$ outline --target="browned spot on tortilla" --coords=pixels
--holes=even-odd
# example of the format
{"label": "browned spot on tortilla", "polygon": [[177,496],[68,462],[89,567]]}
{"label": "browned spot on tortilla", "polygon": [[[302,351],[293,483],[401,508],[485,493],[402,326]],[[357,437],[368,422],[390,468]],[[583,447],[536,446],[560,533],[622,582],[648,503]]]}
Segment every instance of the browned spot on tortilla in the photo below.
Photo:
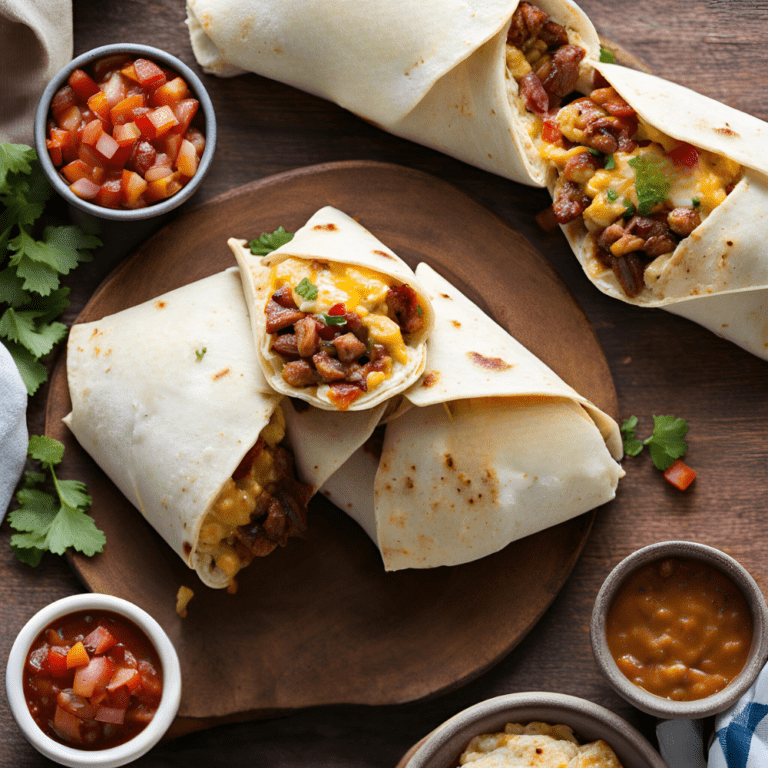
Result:
{"label": "browned spot on tortilla", "polygon": [[443,293],[442,293],[439,295],[443,298],[447,299],[452,300],[452,298],[450,295]]}
{"label": "browned spot on tortilla", "polygon": [[373,254],[382,256],[391,260],[395,260],[395,258],[391,255],[383,251],[379,250],[373,250]]}
{"label": "browned spot on tortilla", "polygon": [[454,326],[454,327],[459,328],[461,327],[461,323],[460,322],[456,320],[453,320],[451,321]]}
{"label": "browned spot on tortilla", "polygon": [[214,381],[219,379],[226,375],[232,370],[228,367],[224,369],[223,369],[217,373],[212,376],[212,378]]}
{"label": "browned spot on tortilla", "polygon": [[454,469],[454,462],[453,457],[449,454],[445,454],[444,461],[445,465],[450,469]]}
{"label": "browned spot on tortilla", "polygon": [[405,480],[405,484],[406,488],[411,489],[413,489],[414,485],[414,483],[411,477],[406,476]]}
{"label": "browned spot on tortilla", "polygon": [[490,370],[500,371],[509,369],[513,366],[500,358],[490,358],[473,351],[466,354],[475,365]]}
{"label": "browned spot on tortilla", "polygon": [[274,48],[274,52],[279,55],[283,53],[283,49],[278,46],[279,47]]}
{"label": "browned spot on tortilla", "polygon": [[432,371],[425,375],[422,383],[422,387],[428,388],[434,385],[438,381],[439,377],[439,373]]}
{"label": "browned spot on tortilla", "polygon": [[726,125],[726,127],[718,128],[715,129],[715,132],[721,135],[731,137],[739,137],[738,133],[734,131]]}
{"label": "browned spot on tortilla", "polygon": [[90,338],[93,339],[98,333],[98,328],[94,328],[94,329]]}
{"label": "browned spot on tortilla", "polygon": [[727,242],[728,247],[729,246],[733,246],[733,241],[729,240]]}
{"label": "browned spot on tortilla", "polygon": [[156,301],[154,306],[158,309],[162,309],[166,307],[167,306],[167,302],[163,301]]}
{"label": "browned spot on tortilla", "polygon": [[192,545],[188,542],[184,542],[183,545],[183,550],[185,554],[185,555],[189,556],[192,550]]}
{"label": "browned spot on tortilla", "polygon": [[336,225],[332,223],[326,224],[318,224],[313,227],[314,230],[331,231],[336,231],[337,229]]}

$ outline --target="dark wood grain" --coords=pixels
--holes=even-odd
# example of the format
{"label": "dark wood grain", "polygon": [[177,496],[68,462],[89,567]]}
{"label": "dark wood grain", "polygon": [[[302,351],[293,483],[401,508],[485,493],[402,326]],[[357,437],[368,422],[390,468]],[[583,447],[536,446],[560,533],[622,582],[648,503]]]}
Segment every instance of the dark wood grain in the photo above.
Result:
{"label": "dark wood grain", "polygon": [[[638,414],[642,433],[648,433],[654,412],[684,416],[690,424],[688,460],[700,473],[692,488],[682,495],[666,485],[645,456],[624,461],[627,477],[620,483],[618,500],[599,515],[574,572],[547,612],[515,650],[485,674],[457,690],[426,703],[379,707],[317,707],[279,719],[224,726],[161,745],[140,761],[141,766],[211,765],[255,765],[303,768],[307,764],[391,768],[414,742],[449,716],[480,700],[509,691],[550,690],[581,696],[609,707],[653,738],[653,722],[613,694],[597,671],[588,642],[589,612],[603,578],[623,556],[645,544],[672,538],[692,539],[717,546],[739,559],[768,592],[766,433],[768,426],[768,365],[692,323],[659,310],[633,308],[602,296],[589,284],[560,234],[538,232],[533,216],[548,204],[547,193],[516,185],[380,131],[331,104],[252,74],[227,81],[204,76],[219,118],[219,144],[214,164],[193,203],[203,203],[222,193],[271,174],[317,163],[354,159],[376,160],[410,166],[450,181],[517,229],[542,252],[579,300],[603,347],[615,382],[621,415]],[[698,0],[687,2],[582,0],[581,4],[602,33],[645,62],[656,73],[768,120],[768,65],[763,38],[768,25],[768,4],[763,0]],[[196,68],[186,32],[183,0],[74,0],[75,54],[111,41],[138,40],[166,49]],[[0,531],[0,658],[5,658],[16,633],[30,614],[53,599],[82,589],[66,562],[48,556],[35,572],[15,560],[6,543],[10,534],[6,523]],[[77,269],[68,321],[75,318],[106,274],[148,233],[133,230],[104,232],[109,243],[95,262]],[[24,768],[49,764],[24,741],[0,696],[0,765]],[[44,428],[45,389],[30,402],[29,423],[35,433]]]}
{"label": "dark wood grain", "polygon": [[[176,732],[249,713],[275,712],[333,703],[376,705],[409,702],[449,691],[477,676],[509,652],[537,622],[571,572],[597,512],[591,512],[513,544],[495,555],[457,567],[384,573],[378,552],[361,529],[320,495],[311,502],[307,538],[252,564],[243,573],[236,597],[203,587],[189,569],[166,547],[84,451],[60,420],[71,410],[63,353],[50,382],[45,431],[67,447],[58,475],[85,481],[94,500],[91,512],[109,542],[103,554],[90,558],[72,553],[73,567],[89,588],[132,600],[153,615],[168,632],[181,658],[184,687]],[[330,203],[358,220],[413,267],[424,261],[448,278],[584,395],[615,415],[616,398],[607,365],[590,324],[550,266],[526,241],[485,208],[435,177],[400,166],[360,160],[311,167],[267,178],[238,189],[181,216],[152,237],[100,287],[77,320],[89,322],[235,265],[226,241],[230,237],[249,239],[282,226],[294,232],[319,208]],[[175,614],[175,594],[182,583],[197,594],[184,621]],[[467,253],[463,241],[483,241],[483,252]],[[509,274],[510,253],[515,255],[515,274]],[[228,649],[212,658],[211,649]]]}

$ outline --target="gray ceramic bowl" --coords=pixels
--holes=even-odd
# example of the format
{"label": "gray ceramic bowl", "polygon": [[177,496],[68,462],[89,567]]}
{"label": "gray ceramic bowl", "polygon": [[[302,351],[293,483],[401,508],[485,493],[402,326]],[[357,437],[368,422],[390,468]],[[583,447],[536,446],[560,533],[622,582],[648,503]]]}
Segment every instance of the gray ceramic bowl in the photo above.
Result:
{"label": "gray ceramic bowl", "polygon": [[[715,548],[690,541],[667,541],[641,548],[620,562],[607,577],[596,598],[591,621],[591,642],[595,658],[601,671],[619,695],[642,711],[663,719],[697,719],[710,716],[726,709],[736,702],[752,684],[768,658],[768,609],[762,592],[750,574],[735,559]],[[750,652],[743,670],[722,691],[705,698],[692,701],[676,701],[649,693],[632,682],[619,670],[608,648],[606,637],[606,617],[617,591],[629,575],[643,565],[670,557],[691,558],[709,563],[732,580],[743,594],[752,615],[753,634]]]}
{"label": "gray ceramic bowl", "polygon": [[553,724],[564,724],[572,728],[577,737],[584,743],[600,739],[606,741],[615,752],[624,768],[667,768],[666,763],[643,735],[623,719],[603,707],[583,699],[563,694],[540,692],[524,692],[504,695],[481,702],[459,713],[438,727],[401,761],[398,768],[457,768],[459,756],[473,737],[480,734],[503,731],[505,723],[526,723],[537,721]]}
{"label": "gray ceramic bowl", "polygon": [[[194,71],[176,57],[156,48],[139,44],[122,43],[102,46],[91,50],[75,58],[50,81],[42,95],[36,111],[34,130],[34,143],[42,168],[54,188],[70,204],[96,217],[122,221],[129,221],[152,218],[169,212],[190,198],[198,188],[209,169],[215,151],[217,132],[216,121],[212,102],[203,84]],[[50,103],[57,90],[65,84],[74,69],[84,68],[102,57],[116,53],[126,53],[147,58],[172,69],[182,76],[200,105],[198,114],[202,113],[206,145],[195,176],[177,193],[166,199],[139,209],[114,209],[96,205],[75,195],[61,176],[51,160],[46,145],[46,129]]]}

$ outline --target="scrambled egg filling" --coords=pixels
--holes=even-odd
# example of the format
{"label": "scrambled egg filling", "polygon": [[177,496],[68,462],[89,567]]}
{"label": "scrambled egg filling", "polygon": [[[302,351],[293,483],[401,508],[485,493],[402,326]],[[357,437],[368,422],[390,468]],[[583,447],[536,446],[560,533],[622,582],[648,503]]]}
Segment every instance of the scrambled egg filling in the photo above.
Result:
{"label": "scrambled egg filling", "polygon": [[[300,311],[315,314],[327,313],[335,304],[344,304],[347,311],[357,313],[368,330],[370,344],[382,344],[395,362],[405,365],[408,361],[408,351],[399,325],[388,316],[387,293],[396,282],[385,275],[363,267],[290,257],[278,264],[272,270],[271,293],[285,285],[291,288],[294,300]],[[295,291],[304,278],[317,288],[317,296],[312,300],[308,300]],[[392,374],[388,372],[379,371],[369,374],[366,380],[368,390],[375,388]]]}
{"label": "scrambled egg filling", "polygon": [[238,481],[229,478],[202,523],[197,546],[198,553],[209,556],[217,569],[223,572],[231,584],[243,564],[234,547],[237,527],[250,524],[259,497],[268,486],[278,480],[274,467],[274,447],[284,439],[286,426],[282,408],[278,405],[260,435],[267,445],[259,453],[246,476]]}

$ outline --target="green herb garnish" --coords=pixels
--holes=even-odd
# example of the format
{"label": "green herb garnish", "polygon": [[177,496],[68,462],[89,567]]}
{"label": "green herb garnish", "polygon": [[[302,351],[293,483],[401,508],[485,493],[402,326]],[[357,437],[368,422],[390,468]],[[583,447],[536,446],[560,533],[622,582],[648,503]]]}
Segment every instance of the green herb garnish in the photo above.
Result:
{"label": "green herb garnish", "polygon": [[[27,471],[15,498],[20,506],[9,514],[9,523],[16,532],[12,535],[10,541],[11,547],[19,560],[31,566],[37,566],[46,551],[61,555],[71,546],[88,556],[102,551],[106,540],[104,533],[97,528],[93,519],[85,512],[90,508],[92,500],[82,482],[74,480],[58,480],[53,467],[60,463],[64,454],[64,445],[49,437],[32,435],[29,440],[28,457],[41,463],[43,472]],[[49,472],[55,495],[35,487],[47,479],[46,471]]]}
{"label": "green herb garnish", "polygon": [[593,156],[601,156],[602,154],[599,150],[590,147],[588,150]]}
{"label": "green herb garnish", "polygon": [[692,206],[695,208],[700,207],[701,203],[699,199],[693,196],[692,201]]}
{"label": "green herb garnish", "polygon": [[617,192],[609,188],[606,192],[606,197],[609,203],[616,202],[619,196]]}
{"label": "green herb garnish", "polygon": [[689,428],[684,419],[667,416],[653,416],[654,422],[654,428],[651,436],[641,442],[634,437],[638,421],[637,417],[633,416],[622,423],[621,432],[623,437],[625,453],[630,456],[637,456],[642,450],[644,446],[648,446],[650,454],[655,466],[662,471],[667,469],[675,460],[681,458],[686,454],[688,446],[684,438]]}
{"label": "green herb garnish", "polygon": [[52,190],[39,165],[35,151],[27,145],[0,143],[0,286],[0,338],[13,357],[29,395],[33,395],[47,379],[46,367],[39,361],[67,334],[66,326],[56,320],[70,303],[68,298],[69,288],[60,286],[60,278],[74,269],[78,264],[93,259],[88,250],[102,245],[98,238],[73,225],[47,226],[40,234],[33,225],[42,214]]}
{"label": "green herb garnish", "polygon": [[417,304],[416,308],[418,315],[422,316],[423,315],[423,311],[421,306]]}
{"label": "green herb garnish", "polygon": [[656,205],[665,201],[672,186],[672,181],[667,161],[663,158],[654,154],[645,154],[627,161],[635,170],[635,183],[638,199],[638,211],[641,216],[648,216]]}
{"label": "green herb garnish", "polygon": [[616,163],[613,154],[611,154],[606,156],[604,168],[608,170],[614,169],[616,167]]}
{"label": "green herb garnish", "polygon": [[249,245],[252,255],[265,255],[270,253],[285,244],[291,241],[294,235],[287,232],[281,225],[278,229],[271,233],[262,233],[259,238],[250,241]]}
{"label": "green herb garnish", "polygon": [[313,301],[317,298],[318,292],[318,288],[314,285],[305,277],[300,282],[295,289],[296,293],[307,301]]}
{"label": "green herb garnish", "polygon": [[615,63],[615,57],[614,53],[602,47],[601,46],[599,61],[603,63]]}
{"label": "green herb garnish", "polygon": [[197,361],[201,361],[206,353],[208,348],[204,347],[201,351],[197,351],[197,349],[195,353],[197,358]]}
{"label": "green herb garnish", "polygon": [[636,209],[633,203],[628,199],[624,197],[623,203],[625,207],[625,211],[623,215],[625,217],[630,218],[636,214]]}
{"label": "green herb garnish", "polygon": [[321,316],[326,325],[330,326],[333,325],[341,325],[346,324],[347,321],[344,315],[330,315],[326,313],[321,313]]}

